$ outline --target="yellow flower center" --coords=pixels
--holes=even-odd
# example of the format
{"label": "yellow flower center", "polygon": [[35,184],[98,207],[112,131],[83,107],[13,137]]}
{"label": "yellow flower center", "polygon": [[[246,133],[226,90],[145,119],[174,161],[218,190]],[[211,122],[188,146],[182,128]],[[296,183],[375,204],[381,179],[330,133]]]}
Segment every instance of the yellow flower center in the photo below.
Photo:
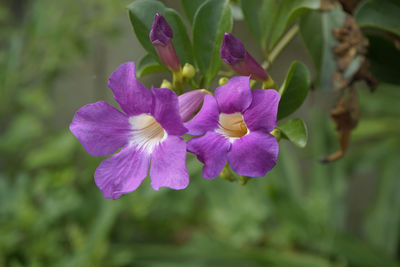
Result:
{"label": "yellow flower center", "polygon": [[221,113],[219,116],[219,127],[216,131],[221,134],[230,139],[231,143],[232,142],[237,139],[242,137],[249,133],[249,131],[247,127],[243,117],[241,113],[237,112],[238,113],[229,114]]}

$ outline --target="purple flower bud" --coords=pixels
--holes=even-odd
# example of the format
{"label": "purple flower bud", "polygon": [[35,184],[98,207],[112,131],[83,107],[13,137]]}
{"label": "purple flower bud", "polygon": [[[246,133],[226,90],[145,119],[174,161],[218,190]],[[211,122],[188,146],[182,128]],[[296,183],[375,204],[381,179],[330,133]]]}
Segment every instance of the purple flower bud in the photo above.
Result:
{"label": "purple flower bud", "polygon": [[241,41],[235,37],[230,33],[225,33],[224,36],[222,45],[220,50],[220,54],[223,61],[229,65],[239,74],[245,76],[251,75],[251,78],[257,80],[268,80],[268,74],[260,65],[246,50],[243,45]]}
{"label": "purple flower bud", "polygon": [[202,105],[205,95],[210,94],[211,93],[204,89],[198,89],[200,90],[196,90],[188,92],[183,94],[178,97],[179,105],[179,111],[183,122],[185,122],[189,120],[200,107]]}
{"label": "purple flower bud", "polygon": [[154,46],[162,62],[170,69],[175,72],[180,70],[180,63],[171,40],[173,36],[173,32],[170,26],[162,15],[156,12],[150,33],[149,37],[151,42]]}

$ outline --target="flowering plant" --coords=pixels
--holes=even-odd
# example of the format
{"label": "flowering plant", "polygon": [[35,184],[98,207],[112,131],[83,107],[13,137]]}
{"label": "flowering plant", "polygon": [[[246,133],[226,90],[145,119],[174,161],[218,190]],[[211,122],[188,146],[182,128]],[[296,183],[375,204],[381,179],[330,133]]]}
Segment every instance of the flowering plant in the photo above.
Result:
{"label": "flowering plant", "polygon": [[[189,183],[189,176],[186,166],[186,152],[193,153],[204,164],[203,173],[204,178],[213,179],[219,175],[229,180],[236,180],[243,184],[251,177],[262,177],[276,165],[279,148],[278,142],[283,138],[290,140],[297,146],[304,147],[307,139],[306,127],[302,119],[293,119],[277,126],[277,121],[293,113],[305,99],[309,86],[309,72],[303,64],[296,62],[291,66],[288,76],[279,90],[265,68],[246,49],[244,44],[232,34],[232,15],[227,1],[208,1],[199,7],[194,18],[193,35],[194,56],[192,52],[192,46],[181,18],[175,11],[165,8],[161,2],[137,0],[129,8],[131,20],[137,37],[149,54],[137,63],[131,62],[123,63],[110,76],[108,84],[123,112],[102,101],[86,105],[77,111],[70,126],[71,131],[92,156],[112,155],[101,163],[94,174],[96,184],[101,190],[105,198],[117,199],[122,195],[136,190],[146,176],[150,173],[151,185],[156,191],[165,186],[172,189],[185,189]],[[172,75],[172,81],[164,80],[158,88],[153,87],[148,91],[136,78],[161,70],[168,70]],[[219,25],[204,30],[203,23],[217,21]],[[222,60],[231,71],[220,71]],[[213,90],[215,76],[220,76],[217,88]]]}

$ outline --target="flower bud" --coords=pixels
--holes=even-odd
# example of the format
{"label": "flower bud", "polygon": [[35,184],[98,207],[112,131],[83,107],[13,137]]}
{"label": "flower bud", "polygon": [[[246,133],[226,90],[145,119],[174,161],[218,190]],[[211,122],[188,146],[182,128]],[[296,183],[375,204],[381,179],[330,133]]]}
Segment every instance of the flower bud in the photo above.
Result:
{"label": "flower bud", "polygon": [[172,90],[172,86],[173,87],[171,82],[165,79],[163,79],[162,84],[161,82],[160,88],[167,88]]}
{"label": "flower bud", "polygon": [[251,75],[251,78],[255,80],[261,80],[263,81],[268,79],[268,75],[266,71],[262,67],[246,50],[243,45],[241,41],[229,33],[225,33],[220,51],[220,54],[223,61],[232,67],[232,69],[241,75],[246,76]]}
{"label": "flower bud", "polygon": [[182,73],[183,77],[188,79],[192,79],[195,75],[195,69],[191,64],[187,63],[186,63],[183,68]]}
{"label": "flower bud", "polygon": [[219,86],[222,86],[226,84],[229,80],[227,77],[221,77],[218,82]]}
{"label": "flower bud", "polygon": [[202,105],[204,98],[206,94],[211,94],[210,92],[204,89],[199,89],[197,90],[191,91],[183,94],[178,97],[180,114],[183,121],[184,122],[188,121],[200,107]]}
{"label": "flower bud", "polygon": [[171,28],[165,19],[160,13],[156,13],[154,19],[150,33],[150,41],[154,46],[161,60],[168,68],[174,72],[180,71],[180,63],[171,40],[173,36],[173,32]]}

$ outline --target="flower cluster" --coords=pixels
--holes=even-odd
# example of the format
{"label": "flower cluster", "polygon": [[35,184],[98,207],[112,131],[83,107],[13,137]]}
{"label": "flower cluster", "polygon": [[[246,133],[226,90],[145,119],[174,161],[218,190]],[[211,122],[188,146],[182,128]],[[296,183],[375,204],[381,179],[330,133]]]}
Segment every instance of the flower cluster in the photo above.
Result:
{"label": "flower cluster", "polygon": [[[233,77],[224,85],[218,87],[213,94],[203,88],[187,92],[179,96],[172,90],[165,88],[153,88],[149,91],[137,80],[134,62],[124,63],[115,70],[109,79],[108,85],[121,108],[122,112],[103,101],[86,105],[77,111],[70,126],[71,131],[91,155],[98,156],[113,155],[101,162],[94,175],[96,184],[107,198],[117,199],[122,195],[136,190],[146,176],[150,173],[151,185],[156,191],[163,187],[179,190],[186,188],[189,183],[189,176],[186,166],[186,155],[187,151],[195,154],[204,165],[203,176],[209,179],[216,178],[227,164],[238,174],[253,177],[263,176],[275,166],[279,149],[277,140],[270,133],[276,126],[278,104],[281,96],[274,90],[249,89],[250,78],[265,80],[269,77],[265,71],[244,48],[241,42],[230,34],[225,34],[221,52],[221,58],[242,76]],[[162,62],[173,72],[180,72],[181,66],[171,41],[172,30],[162,15],[156,14],[150,34],[150,38]],[[187,142],[182,137],[185,133],[194,137]]]}

